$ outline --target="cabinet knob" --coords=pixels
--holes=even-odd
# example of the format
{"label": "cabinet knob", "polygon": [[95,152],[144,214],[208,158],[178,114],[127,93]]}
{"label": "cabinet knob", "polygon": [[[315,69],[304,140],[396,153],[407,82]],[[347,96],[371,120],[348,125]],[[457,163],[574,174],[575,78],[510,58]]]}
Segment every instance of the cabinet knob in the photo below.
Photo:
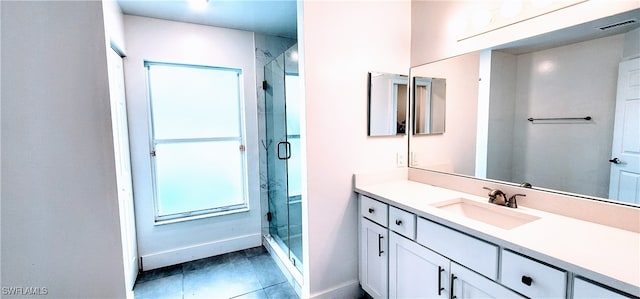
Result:
{"label": "cabinet knob", "polygon": [[533,279],[531,277],[523,275],[521,279],[521,282],[526,285],[528,286],[532,286],[531,285],[533,281]]}
{"label": "cabinet knob", "polygon": [[395,221],[396,225],[400,226],[401,224],[402,226],[402,220],[398,219]]}
{"label": "cabinet knob", "polygon": [[375,210],[373,208],[369,208],[368,211],[370,214],[374,213]]}

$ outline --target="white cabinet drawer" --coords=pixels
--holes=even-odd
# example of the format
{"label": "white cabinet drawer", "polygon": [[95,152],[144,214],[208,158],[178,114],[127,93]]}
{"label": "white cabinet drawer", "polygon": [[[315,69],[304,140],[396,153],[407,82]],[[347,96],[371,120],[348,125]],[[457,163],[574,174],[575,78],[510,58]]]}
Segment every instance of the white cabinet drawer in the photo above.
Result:
{"label": "white cabinet drawer", "polygon": [[600,286],[575,276],[574,281],[573,298],[577,299],[584,298],[591,298],[595,299],[606,298],[633,298],[619,293]]}
{"label": "white cabinet drawer", "polygon": [[389,209],[389,228],[397,233],[406,237],[410,239],[415,240],[415,234],[416,216],[412,213],[390,206]]}
{"label": "white cabinet drawer", "polygon": [[389,226],[388,225],[388,205],[365,196],[359,194],[360,198],[360,212],[362,216],[367,218],[385,227]]}
{"label": "white cabinet drawer", "polygon": [[507,250],[502,250],[502,271],[501,280],[502,284],[529,297],[536,298],[566,298],[567,273],[566,272],[517,254]]}
{"label": "white cabinet drawer", "polygon": [[417,223],[417,242],[459,263],[493,280],[497,280],[498,260],[498,246],[475,238],[447,227],[443,226],[422,218],[418,218]]}

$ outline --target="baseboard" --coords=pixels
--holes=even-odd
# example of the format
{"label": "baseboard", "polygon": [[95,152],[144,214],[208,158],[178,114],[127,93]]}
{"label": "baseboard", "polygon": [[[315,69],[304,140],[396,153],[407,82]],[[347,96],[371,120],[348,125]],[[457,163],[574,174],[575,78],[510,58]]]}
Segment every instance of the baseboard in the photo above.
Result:
{"label": "baseboard", "polygon": [[261,235],[259,233],[222,240],[214,241],[157,253],[141,256],[142,262],[142,270],[145,271],[177,264],[217,255],[236,251],[259,246],[262,244],[261,239]]}
{"label": "baseboard", "polygon": [[359,282],[358,279],[346,282],[336,287],[330,289],[315,293],[310,296],[310,299],[324,299],[347,298],[358,298],[359,294]]}

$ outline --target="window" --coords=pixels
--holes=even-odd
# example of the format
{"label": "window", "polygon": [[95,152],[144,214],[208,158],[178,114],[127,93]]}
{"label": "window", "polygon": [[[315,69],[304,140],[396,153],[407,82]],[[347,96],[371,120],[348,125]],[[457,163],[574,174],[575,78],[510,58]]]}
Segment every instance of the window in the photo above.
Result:
{"label": "window", "polygon": [[243,122],[241,84],[241,70],[225,68],[146,62],[150,103],[150,110],[153,181],[154,181],[156,222],[161,221],[241,211],[246,211],[248,207],[246,196],[246,159],[244,149]]}

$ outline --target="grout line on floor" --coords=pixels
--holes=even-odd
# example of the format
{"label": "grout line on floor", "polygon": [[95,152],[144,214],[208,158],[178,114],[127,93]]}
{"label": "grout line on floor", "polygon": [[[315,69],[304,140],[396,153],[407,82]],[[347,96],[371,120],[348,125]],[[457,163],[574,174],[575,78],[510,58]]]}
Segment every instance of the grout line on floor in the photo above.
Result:
{"label": "grout line on floor", "polygon": [[[155,280],[181,274],[180,280],[180,286],[173,290],[180,291],[180,297],[184,299],[189,297],[186,293],[186,276],[187,272],[185,265],[187,262],[171,267],[167,267],[165,274],[174,272],[170,275],[163,275],[162,271],[154,272],[141,280],[137,280],[134,290],[138,287]],[[252,260],[258,261],[262,259],[257,257],[265,256],[271,261],[276,262],[265,247],[261,245],[261,249],[258,253],[257,249],[251,250],[246,249],[237,256],[242,256],[242,259],[247,261],[251,267],[247,271],[257,276],[263,268],[263,263],[254,263]],[[280,288],[290,286],[288,279],[278,282],[267,280],[264,286],[262,280],[258,279],[258,284],[256,289],[249,290],[249,288],[245,289],[243,294],[229,294],[232,298],[245,296],[249,294],[254,293],[262,298],[269,298],[269,294],[267,290],[275,287]],[[198,266],[204,269],[215,264],[224,264],[232,261],[226,257],[232,257],[228,254],[224,254],[225,258],[206,261],[203,265],[192,264],[188,267]],[[142,287],[137,289],[139,291],[134,293],[134,298],[138,294],[138,298],[145,296],[145,292],[149,290]],[[282,271],[275,263],[274,267],[280,272]],[[293,294],[295,295],[295,289],[292,289]],[[286,289],[284,293],[290,293]],[[194,268],[195,271],[200,268]],[[291,298],[300,298],[296,296]]]}

